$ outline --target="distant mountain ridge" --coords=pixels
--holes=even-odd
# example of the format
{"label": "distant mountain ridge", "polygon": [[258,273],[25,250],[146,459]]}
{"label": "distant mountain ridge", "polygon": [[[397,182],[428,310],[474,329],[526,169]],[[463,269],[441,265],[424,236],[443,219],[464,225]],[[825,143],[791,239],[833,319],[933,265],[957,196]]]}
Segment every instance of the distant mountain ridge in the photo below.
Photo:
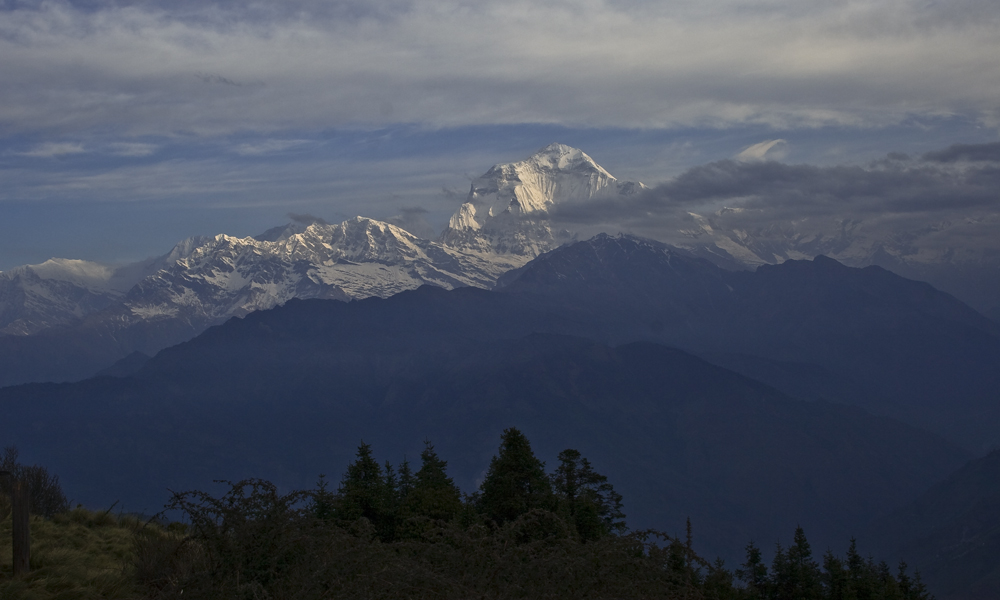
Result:
{"label": "distant mountain ridge", "polygon": [[[397,461],[428,436],[437,443],[465,489],[472,489],[500,428],[514,424],[526,432],[548,458],[570,443],[623,479],[614,486],[632,499],[626,511],[637,523],[682,532],[684,515],[695,519],[697,541],[734,561],[748,539],[775,539],[801,524],[820,548],[842,543],[857,534],[863,553],[871,546],[862,536],[870,522],[906,505],[965,461],[997,443],[1000,429],[1000,326],[926,283],[907,280],[878,267],[851,268],[825,257],[729,272],[690,252],[636,237],[601,235],[551,250],[501,278],[492,292],[469,286],[448,290],[428,285],[387,297],[344,302],[301,298],[230,320],[148,359],[138,354],[97,377],[75,384],[32,384],[0,390],[0,437],[39,452],[90,502],[103,502],[104,489],[125,489],[128,502],[148,509],[165,487],[182,488],[220,477],[266,476],[299,488],[350,457],[360,437]],[[87,456],[66,450],[87,444]],[[44,335],[10,337],[27,343]]]}
{"label": "distant mountain ridge", "polygon": [[[602,234],[591,239],[563,246],[500,278],[499,292],[520,296],[535,305],[600,326],[611,343],[627,343],[641,338],[689,350],[794,395],[804,387],[828,393],[810,396],[863,406],[936,432],[970,448],[985,449],[1000,443],[1000,408],[996,402],[996,390],[1000,389],[1000,326],[963,303],[925,283],[907,280],[878,267],[850,268],[826,257],[759,267],[756,271],[728,271],[690,253],[650,240]],[[732,355],[744,355],[754,360],[738,360]]]}
{"label": "distant mountain ridge", "polygon": [[[164,256],[121,267],[58,258],[0,273],[0,357],[11,357],[0,370],[0,386],[35,381],[63,381],[85,377],[136,351],[151,355],[228,318],[275,306],[294,298],[358,299],[373,296],[384,297],[422,285],[492,287],[502,274],[525,265],[537,256],[574,240],[576,233],[555,228],[547,217],[551,210],[577,202],[613,200],[628,202],[650,192],[643,183],[618,180],[581,150],[553,143],[524,160],[495,165],[472,183],[466,199],[437,240],[422,239],[394,225],[360,216],[340,223],[289,224],[246,238],[223,235],[185,239]],[[834,234],[807,234],[776,226],[764,230],[726,229],[726,217],[738,209],[723,209],[714,215],[693,215],[677,251],[702,257],[728,270],[750,269],[827,254],[856,267],[877,262],[894,271],[952,284],[951,289],[965,289],[962,282],[978,281],[967,297],[980,299],[981,311],[992,294],[990,285],[1000,286],[1000,273],[955,270],[945,256],[932,261],[913,239],[900,239],[895,250],[864,235],[863,225],[846,223]]]}
{"label": "distant mountain ridge", "polygon": [[[426,286],[385,299],[371,298],[349,303],[295,299],[280,307],[231,320],[151,358],[128,378],[99,377],[73,384],[33,384],[0,390],[0,404],[8,418],[0,423],[0,438],[34,450],[32,457],[61,472],[62,482],[88,504],[102,504],[109,489],[129,508],[156,510],[170,489],[189,489],[219,478],[267,477],[300,488],[348,461],[362,438],[382,460],[412,456],[428,437],[449,461],[449,471],[464,489],[471,490],[494,449],[496,433],[509,425],[523,429],[545,461],[566,447],[579,448],[601,471],[615,474],[614,487],[625,495],[630,524],[682,533],[685,516],[693,519],[698,547],[736,560],[749,539],[775,539],[803,523],[815,544],[842,544],[872,518],[908,501],[963,462],[968,454],[941,437],[856,408],[825,402],[802,402],[682,351],[645,341],[616,346],[567,334],[582,325],[574,318],[516,296],[469,288],[448,291]],[[86,443],[87,454],[67,451]]]}
{"label": "distant mountain ridge", "polygon": [[[630,194],[643,188],[642,184],[616,180],[582,151],[553,143],[521,162],[496,165],[472,184],[467,201],[457,211],[450,226],[437,241],[421,239],[395,225],[360,216],[335,225],[319,222],[281,226],[250,238],[221,235],[186,239],[162,257],[118,268],[85,261],[53,260],[0,273],[0,332],[13,336],[46,334],[35,340],[0,339],[0,354],[13,357],[6,370],[0,368],[0,386],[32,381],[77,379],[99,370],[136,351],[149,355],[229,318],[272,307],[293,298],[358,299],[374,296],[385,297],[426,284],[448,289],[465,286],[490,288],[501,274],[570,239],[566,233],[553,233],[544,221],[524,218],[544,211],[554,204],[609,194]],[[88,344],[86,338],[100,335],[100,343]],[[59,359],[46,358],[49,347]]]}

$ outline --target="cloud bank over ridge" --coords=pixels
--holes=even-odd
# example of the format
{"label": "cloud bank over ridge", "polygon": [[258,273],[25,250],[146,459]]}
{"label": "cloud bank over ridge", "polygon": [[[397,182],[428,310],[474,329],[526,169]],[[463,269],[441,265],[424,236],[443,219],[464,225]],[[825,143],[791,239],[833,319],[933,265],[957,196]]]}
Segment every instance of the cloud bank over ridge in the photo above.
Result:
{"label": "cloud bank over ridge", "polygon": [[914,157],[895,153],[865,166],[823,166],[786,164],[774,161],[718,161],[689,169],[680,175],[637,196],[560,204],[547,215],[556,226],[587,232],[606,231],[627,231],[670,242],[689,242],[707,233],[705,228],[744,232],[760,240],[818,236],[834,237],[847,229],[875,240],[891,240],[902,245],[920,238],[922,250],[933,250],[951,257],[1000,257],[1000,144],[960,145]]}

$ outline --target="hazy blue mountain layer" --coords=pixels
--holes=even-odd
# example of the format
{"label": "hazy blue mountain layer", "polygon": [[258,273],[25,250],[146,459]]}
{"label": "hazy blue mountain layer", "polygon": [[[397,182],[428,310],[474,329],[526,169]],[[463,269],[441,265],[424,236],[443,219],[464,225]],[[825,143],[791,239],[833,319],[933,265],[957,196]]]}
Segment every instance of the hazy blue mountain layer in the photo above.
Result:
{"label": "hazy blue mountain layer", "polygon": [[503,427],[516,426],[526,433],[543,459],[551,460],[565,447],[578,448],[602,472],[613,473],[632,525],[681,532],[685,517],[693,518],[703,551],[736,559],[749,539],[769,544],[802,524],[819,547],[845,543],[872,519],[907,502],[962,464],[967,454],[941,438],[890,419],[838,404],[796,401],[768,387],[674,349],[643,342],[616,347],[555,333],[512,337],[521,328],[513,320],[499,319],[506,333],[489,339],[487,330],[434,335],[436,321],[453,318],[463,322],[496,316],[498,295],[482,291],[421,289],[388,299],[355,302],[299,301],[212,329],[196,339],[161,353],[129,378],[102,377],[75,384],[35,384],[0,390],[0,405],[9,417],[0,427],[0,435],[57,472],[76,499],[95,505],[121,500],[128,509],[155,510],[171,490],[207,486],[210,479],[261,476],[292,486],[308,486],[319,473],[339,474],[362,440],[374,446],[380,460],[417,456],[424,439],[431,439],[463,489],[473,491]]}
{"label": "hazy blue mountain layer", "polygon": [[602,236],[557,249],[500,278],[501,291],[552,311],[599,326],[614,344],[645,338],[692,351],[795,395],[856,404],[935,431],[978,452],[1000,443],[1000,405],[996,401],[1000,383],[1000,326],[929,284],[907,280],[878,267],[850,268],[828,258],[761,266],[756,272],[727,271],[668,246],[635,238]]}
{"label": "hazy blue mountain layer", "polygon": [[1000,597],[1000,449],[984,457],[971,461],[946,480],[934,486],[915,501],[879,522],[873,529],[874,539],[880,541],[883,553],[903,556],[924,574],[925,579],[941,600],[985,600]]}

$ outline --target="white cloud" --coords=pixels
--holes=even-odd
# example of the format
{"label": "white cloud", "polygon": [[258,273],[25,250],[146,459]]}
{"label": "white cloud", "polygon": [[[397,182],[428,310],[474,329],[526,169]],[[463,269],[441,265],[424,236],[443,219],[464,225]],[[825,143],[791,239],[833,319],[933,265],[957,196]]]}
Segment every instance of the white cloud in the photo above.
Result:
{"label": "white cloud", "polygon": [[554,123],[572,126],[623,127],[718,126],[757,123],[778,127],[879,126],[923,114],[996,115],[1000,71],[1000,5],[982,0],[956,0],[945,7],[917,0],[747,1],[728,0],[652,3],[624,0],[504,1],[424,0],[419,2],[293,3],[287,8],[228,4],[188,5],[170,13],[143,5],[82,11],[56,1],[2,13],[0,20],[0,131],[23,132],[110,130],[122,135],[193,133],[208,134],[380,125],[392,121],[433,127],[507,123]]}
{"label": "white cloud", "polygon": [[299,139],[293,140],[270,139],[257,143],[247,143],[238,145],[233,151],[242,156],[257,156],[268,155],[278,153],[300,146],[314,143],[310,140],[303,140]]}
{"label": "white cloud", "polygon": [[116,156],[129,157],[143,157],[152,155],[159,149],[158,145],[146,143],[124,142],[111,143],[108,148],[108,153]]}
{"label": "white cloud", "polygon": [[781,139],[763,141],[748,147],[736,155],[736,160],[743,162],[758,161],[767,159],[772,160],[779,160],[785,156],[784,148],[786,145],[786,141]]}
{"label": "white cloud", "polygon": [[86,151],[81,144],[68,142],[47,142],[35,146],[30,150],[24,152],[16,153],[22,156],[41,158],[50,158],[67,155],[84,153]]}

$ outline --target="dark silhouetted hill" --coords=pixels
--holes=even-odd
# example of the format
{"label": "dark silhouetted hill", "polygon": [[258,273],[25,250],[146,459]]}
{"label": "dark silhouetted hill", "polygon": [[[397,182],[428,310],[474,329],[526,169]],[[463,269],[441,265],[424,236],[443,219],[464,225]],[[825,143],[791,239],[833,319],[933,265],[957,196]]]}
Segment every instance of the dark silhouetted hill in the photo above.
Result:
{"label": "dark silhouetted hill", "polygon": [[979,452],[1000,442],[1000,405],[996,401],[996,390],[1000,389],[1000,326],[959,301],[925,283],[904,279],[878,267],[850,268],[825,257],[761,267],[755,272],[725,271],[708,262],[659,243],[628,237],[600,236],[550,252],[500,279],[501,292],[527,299],[534,304],[600,326],[615,344],[643,338],[690,350],[792,394],[850,403],[927,428]]}

